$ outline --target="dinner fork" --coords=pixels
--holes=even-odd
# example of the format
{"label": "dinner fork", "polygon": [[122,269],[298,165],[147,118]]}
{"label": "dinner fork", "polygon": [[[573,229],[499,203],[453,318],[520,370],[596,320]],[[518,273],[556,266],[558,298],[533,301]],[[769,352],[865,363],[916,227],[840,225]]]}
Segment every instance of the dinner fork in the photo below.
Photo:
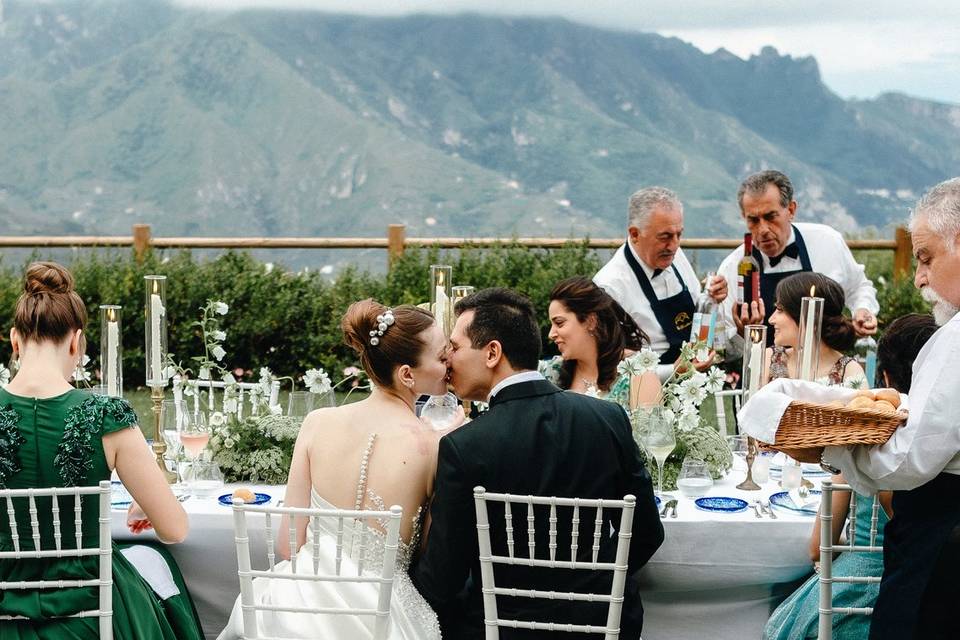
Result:
{"label": "dinner fork", "polygon": [[677,512],[678,500],[674,499],[670,501],[670,505],[672,506],[672,512],[670,513],[670,517],[673,518],[677,518]]}
{"label": "dinner fork", "polygon": [[777,519],[777,515],[773,510],[768,500],[766,501],[760,501],[761,507],[768,515],[772,519]]}

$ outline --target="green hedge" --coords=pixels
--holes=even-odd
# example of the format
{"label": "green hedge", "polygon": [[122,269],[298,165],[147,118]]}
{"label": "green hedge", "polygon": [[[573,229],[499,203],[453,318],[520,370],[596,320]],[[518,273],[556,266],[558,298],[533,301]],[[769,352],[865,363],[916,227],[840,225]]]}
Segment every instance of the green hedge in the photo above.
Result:
{"label": "green hedge", "polygon": [[[575,274],[592,274],[601,266],[597,255],[583,244],[571,244],[565,248],[547,251],[506,244],[489,250],[469,246],[455,251],[408,250],[395,264],[389,274],[375,274],[350,268],[341,272],[334,281],[311,270],[293,274],[279,266],[271,268],[244,252],[227,252],[211,260],[201,260],[186,251],[169,254],[152,253],[139,265],[130,252],[91,253],[66,264],[75,276],[78,292],[88,304],[88,352],[97,368],[100,334],[98,304],[123,305],[122,332],[125,387],[141,386],[144,375],[144,338],[143,334],[144,274],[158,273],[168,276],[169,349],[184,364],[202,351],[202,340],[194,323],[207,299],[223,300],[231,307],[221,326],[227,331],[225,363],[252,373],[267,365],[278,375],[298,376],[310,367],[323,366],[336,381],[343,367],[357,363],[355,354],[341,342],[340,319],[351,302],[370,296],[389,305],[424,302],[428,299],[428,266],[441,261],[453,266],[454,284],[470,284],[477,287],[508,286],[530,295],[545,321],[549,292],[555,282]],[[11,354],[8,336],[15,304],[22,288],[23,265],[0,267],[0,326],[4,327],[0,347],[0,362],[6,362]]]}

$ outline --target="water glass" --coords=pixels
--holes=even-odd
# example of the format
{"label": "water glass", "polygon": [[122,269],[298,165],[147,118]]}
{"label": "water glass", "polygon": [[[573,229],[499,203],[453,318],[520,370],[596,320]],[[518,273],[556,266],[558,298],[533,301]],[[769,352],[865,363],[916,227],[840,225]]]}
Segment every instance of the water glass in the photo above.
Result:
{"label": "water glass", "polygon": [[689,457],[684,459],[678,476],[677,485],[682,495],[689,498],[695,498],[704,496],[714,484],[707,463],[703,460]]}
{"label": "water glass", "polygon": [[441,396],[431,396],[424,405],[420,413],[420,417],[431,425],[434,430],[441,431],[457,426],[460,416],[460,401],[452,392]]}
{"label": "water glass", "polygon": [[190,479],[189,487],[192,494],[200,499],[217,495],[223,490],[224,484],[224,478],[219,466],[215,461],[198,459],[190,463]]}
{"label": "water glass", "polygon": [[729,447],[734,456],[734,464],[732,468],[745,471],[747,468],[746,459],[749,447],[748,436],[744,435],[733,435],[726,438]]}
{"label": "water glass", "polygon": [[752,478],[758,483],[764,483],[769,481],[770,462],[774,454],[767,452],[758,451],[753,464],[752,471]]}
{"label": "water glass", "polygon": [[304,391],[292,391],[288,399],[287,416],[299,418],[303,418],[314,409],[315,394]]}
{"label": "water glass", "polygon": [[799,464],[788,458],[783,466],[782,471],[781,487],[785,490],[799,489],[802,483],[802,469]]}

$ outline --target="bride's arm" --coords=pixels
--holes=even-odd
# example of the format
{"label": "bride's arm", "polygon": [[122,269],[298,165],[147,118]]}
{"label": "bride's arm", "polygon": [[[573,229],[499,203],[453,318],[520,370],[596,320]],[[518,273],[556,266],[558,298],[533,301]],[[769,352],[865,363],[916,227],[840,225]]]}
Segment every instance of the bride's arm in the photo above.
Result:
{"label": "bride's arm", "polygon": [[[309,507],[311,483],[310,473],[309,444],[312,439],[313,421],[308,418],[304,422],[296,441],[287,483],[283,506],[292,507]],[[300,518],[297,523],[297,540],[295,549],[290,548],[289,537],[286,533],[289,529],[289,516],[284,515],[281,520],[280,531],[276,543],[276,552],[282,559],[287,560],[305,543],[306,535],[307,518]]]}

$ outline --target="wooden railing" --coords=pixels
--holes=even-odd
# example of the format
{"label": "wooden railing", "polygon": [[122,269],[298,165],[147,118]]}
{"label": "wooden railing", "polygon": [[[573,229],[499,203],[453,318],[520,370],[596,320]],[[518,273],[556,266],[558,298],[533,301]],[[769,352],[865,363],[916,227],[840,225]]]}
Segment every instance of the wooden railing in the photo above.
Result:
{"label": "wooden railing", "polygon": [[[132,246],[139,260],[152,248],[289,249],[358,249],[379,248],[387,250],[389,265],[409,247],[461,248],[465,245],[487,247],[508,243],[537,248],[560,248],[576,240],[557,238],[531,237],[504,238],[492,237],[407,237],[405,224],[389,224],[385,238],[363,237],[153,237],[149,224],[134,224],[131,236],[0,236],[0,247],[82,247],[87,248]],[[894,239],[847,240],[850,249],[879,250],[891,250],[894,254],[894,276],[899,279],[911,271],[912,245],[909,233],[905,227],[897,227]],[[733,249],[741,245],[741,239],[685,238],[681,241],[682,248],[697,249]],[[585,243],[591,248],[608,249],[619,247],[624,242],[623,238],[588,238]]]}

